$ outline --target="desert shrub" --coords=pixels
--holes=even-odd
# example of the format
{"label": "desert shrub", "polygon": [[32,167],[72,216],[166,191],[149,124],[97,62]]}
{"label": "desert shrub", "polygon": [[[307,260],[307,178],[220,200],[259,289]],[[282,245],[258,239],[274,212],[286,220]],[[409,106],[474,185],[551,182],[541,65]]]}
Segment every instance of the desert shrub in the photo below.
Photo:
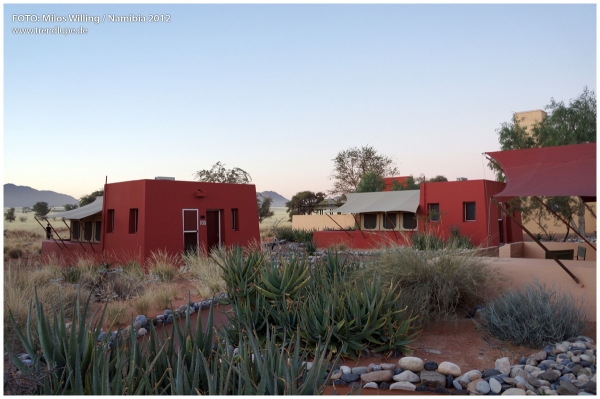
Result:
{"label": "desert shrub", "polygon": [[161,250],[152,253],[148,261],[149,267],[149,271],[153,274],[157,276],[160,281],[167,282],[173,281],[178,275],[178,270],[180,262],[177,256],[172,255],[165,251]]}
{"label": "desert shrub", "polygon": [[148,293],[145,293],[145,294],[138,296],[135,300],[133,305],[135,310],[138,314],[147,315],[149,310],[150,310],[153,299]]}
{"label": "desert shrub", "polygon": [[129,320],[129,316],[127,312],[128,308],[128,303],[121,301],[110,301],[107,306],[106,311],[106,321],[105,326],[116,325],[121,325],[126,324]]}
{"label": "desert shrub", "polygon": [[335,255],[330,255],[326,261],[309,268],[306,257],[294,256],[273,261],[257,249],[243,250],[239,248],[233,248],[215,259],[222,267],[228,295],[226,302],[232,306],[229,326],[227,332],[229,339],[234,342],[245,334],[249,325],[262,341],[268,335],[270,326],[280,342],[296,339],[297,335],[310,348],[315,348],[332,332],[328,349],[345,356],[355,357],[368,347],[376,351],[392,352],[396,350],[406,353],[408,344],[414,339],[412,321],[398,305],[398,295],[392,291],[383,290],[383,284],[379,278],[359,281],[347,278],[350,272],[358,270],[358,264],[347,260],[343,261]]}
{"label": "desert shrub", "polygon": [[[34,299],[36,290],[42,304],[49,312],[58,305],[60,296],[62,300],[65,312],[65,317],[71,318],[77,295],[77,288],[70,285],[61,285],[49,282],[60,275],[58,270],[38,265],[24,267],[19,261],[9,260],[4,266],[4,335],[5,341],[17,348],[21,346],[15,346],[18,342],[13,325],[9,318],[9,310],[11,311],[18,326],[25,330],[30,300]],[[34,332],[34,337],[37,337],[34,312],[31,328]],[[82,287],[81,294],[86,297],[89,295],[89,291]]]}
{"label": "desert shrub", "polygon": [[145,277],[134,272],[127,271],[104,273],[99,285],[102,292],[107,296],[111,296],[115,293],[119,299],[127,299],[135,297],[144,292],[145,286]]}
{"label": "desert shrub", "polygon": [[[5,371],[5,388],[8,392],[44,395],[121,395],[134,393],[141,395],[270,395],[315,395],[323,393],[331,374],[327,372],[332,356],[327,350],[330,333],[313,352],[303,351],[300,340],[279,342],[274,334],[260,341],[250,326],[244,326],[249,332],[234,343],[220,337],[214,330],[212,306],[209,313],[208,324],[203,329],[202,318],[198,317],[195,329],[191,328],[190,318],[185,319],[185,330],[173,323],[171,333],[163,341],[151,325],[146,343],[139,343],[133,330],[109,343],[110,335],[105,335],[101,344],[96,346],[95,342],[105,318],[87,321],[85,311],[77,312],[69,330],[60,327],[63,321],[44,312],[37,297],[35,298],[36,324],[40,325],[45,345],[34,343],[31,330],[19,328],[21,341],[33,363],[31,368],[15,356],[15,351],[8,349],[14,366]],[[38,380],[39,384],[18,385],[12,377],[23,377],[29,381]],[[313,368],[307,370],[306,363],[310,356]],[[231,350],[233,343],[239,351],[235,356]],[[89,303],[76,308],[87,310]],[[59,303],[58,312],[62,317],[62,307]],[[187,344],[174,346],[175,341]],[[6,381],[12,382],[7,388]]]}
{"label": "desert shrub", "polygon": [[312,255],[314,255],[316,252],[318,248],[317,244],[313,241],[310,241],[306,242],[306,250],[307,254]]}
{"label": "desert shrub", "polygon": [[7,256],[11,259],[18,259],[23,257],[23,252],[21,248],[12,248],[7,251]]}
{"label": "desert shrub", "polygon": [[293,234],[294,236],[293,241],[307,243],[312,242],[313,238],[313,234],[315,230],[293,230]]}
{"label": "desert shrub", "polygon": [[293,242],[295,238],[294,231],[291,227],[277,227],[276,230],[275,234],[278,240],[285,240],[289,242]]}
{"label": "desert shrub", "polygon": [[412,246],[417,249],[422,251],[429,250],[435,250],[443,248],[444,244],[442,240],[437,236],[431,233],[417,232],[411,236]]}
{"label": "desert shrub", "polygon": [[582,333],[586,326],[587,319],[584,310],[584,298],[574,299],[570,293],[558,291],[554,286],[549,287],[536,280],[535,283],[527,284],[521,289],[510,289],[503,294],[488,303],[483,310],[483,325],[490,334],[502,340],[506,340],[518,344],[538,348],[548,344],[562,341],[572,336],[576,336]]}
{"label": "desert shrub", "polygon": [[455,226],[450,228],[450,235],[445,245],[450,247],[457,248],[471,249],[474,247],[470,240],[467,236],[461,234],[458,227]]}
{"label": "desert shrub", "polygon": [[419,316],[419,322],[425,325],[434,320],[443,320],[455,317],[456,309],[460,306],[472,306],[482,303],[489,282],[500,277],[497,270],[480,259],[471,252],[466,252],[450,247],[436,251],[429,249],[419,251],[413,248],[391,245],[380,250],[373,261],[366,264],[364,278],[369,279],[378,274],[385,281],[390,281],[397,285],[397,292],[401,294],[399,299],[401,306],[406,306],[410,314]]}
{"label": "desert shrub", "polygon": [[[209,298],[215,293],[219,293],[225,290],[225,282],[221,276],[221,270],[217,262],[212,257],[202,253],[198,254],[193,252],[182,254],[182,259],[188,272],[190,273],[190,277],[198,292],[203,298]],[[214,254],[215,256],[219,256],[218,249]]]}
{"label": "desert shrub", "polygon": [[79,269],[75,267],[69,267],[62,270],[61,269],[61,274],[65,282],[69,283],[74,284],[78,283],[81,276],[82,271]]}
{"label": "desert shrub", "polygon": [[171,308],[172,301],[178,298],[179,292],[176,285],[172,284],[160,284],[152,287],[150,292],[153,296],[155,305],[160,308],[163,309]]}

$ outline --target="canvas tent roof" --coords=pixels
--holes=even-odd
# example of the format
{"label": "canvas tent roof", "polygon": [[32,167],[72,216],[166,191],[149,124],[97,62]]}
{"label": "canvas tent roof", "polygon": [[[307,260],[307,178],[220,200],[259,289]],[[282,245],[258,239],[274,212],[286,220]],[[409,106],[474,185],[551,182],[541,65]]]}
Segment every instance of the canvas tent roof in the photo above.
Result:
{"label": "canvas tent roof", "polygon": [[596,201],[596,143],[570,145],[495,152],[487,152],[487,154],[498,162],[505,173],[507,185],[504,190],[494,196],[580,196],[586,201]]}
{"label": "canvas tent roof", "polygon": [[395,211],[416,213],[419,204],[420,194],[420,190],[408,190],[404,191],[377,192],[367,193],[356,193],[346,194],[347,200],[345,204],[335,210],[336,212],[345,213],[389,212]]}
{"label": "canvas tent roof", "polygon": [[102,212],[103,196],[98,196],[93,203],[89,204],[73,210],[64,212],[60,212],[51,214],[45,216],[45,218],[55,218],[59,217],[71,220],[79,220],[95,214]]}

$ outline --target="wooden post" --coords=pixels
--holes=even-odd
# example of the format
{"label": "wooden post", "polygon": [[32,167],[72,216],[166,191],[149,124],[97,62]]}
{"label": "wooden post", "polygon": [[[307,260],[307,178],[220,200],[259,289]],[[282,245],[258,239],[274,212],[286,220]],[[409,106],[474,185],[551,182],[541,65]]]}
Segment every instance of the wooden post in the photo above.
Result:
{"label": "wooden post", "polygon": [[528,230],[513,216],[504,208],[504,206],[498,203],[495,198],[491,197],[493,202],[513,221],[528,235],[541,247],[543,248],[547,255],[561,266],[574,281],[582,287],[583,287],[578,278],[569,270],[567,268],[560,260],[556,258],[552,252],[550,251]]}
{"label": "wooden post", "polygon": [[[34,216],[34,220],[36,220],[44,230],[45,232],[45,228],[38,219]],[[68,248],[57,233],[57,235],[67,250],[68,250]],[[51,236],[52,239],[56,244],[59,248],[61,248],[57,241]],[[50,225],[52,229],[56,232],[53,228],[52,225]]]}

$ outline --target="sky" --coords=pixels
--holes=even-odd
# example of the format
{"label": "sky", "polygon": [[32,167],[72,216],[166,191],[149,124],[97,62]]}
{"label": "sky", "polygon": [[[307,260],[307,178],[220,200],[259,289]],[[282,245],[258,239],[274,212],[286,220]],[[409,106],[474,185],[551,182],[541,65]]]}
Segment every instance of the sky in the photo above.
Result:
{"label": "sky", "polygon": [[[417,175],[495,179],[481,153],[500,149],[496,130],[516,112],[544,108],[552,99],[568,102],[581,94],[585,86],[596,92],[596,4],[415,5],[225,4],[164,5],[120,4],[90,5],[4,4],[4,174],[4,182],[81,197],[102,187],[104,183],[168,176],[191,181],[194,173],[221,161],[227,168],[240,167],[249,173],[258,191],[275,191],[289,199],[298,191],[325,191],[332,188],[333,159],[340,151],[368,145],[394,160],[402,175]],[[18,34],[14,30],[31,28],[88,29],[85,34]],[[100,21],[59,22],[57,18],[78,15],[98,17]],[[111,16],[144,16],[145,22],[110,22]],[[18,22],[28,14],[40,17],[40,21]],[[156,15],[166,21],[149,22],[149,15]],[[43,16],[57,16],[53,22],[43,22]]]}

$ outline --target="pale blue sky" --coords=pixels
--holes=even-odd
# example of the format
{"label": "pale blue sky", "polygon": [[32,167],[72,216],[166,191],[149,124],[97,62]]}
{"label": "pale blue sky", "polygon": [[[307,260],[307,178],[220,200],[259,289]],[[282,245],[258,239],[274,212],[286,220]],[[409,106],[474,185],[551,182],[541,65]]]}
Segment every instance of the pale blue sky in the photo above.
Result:
{"label": "pale blue sky", "polygon": [[[32,5],[4,5],[4,182],[64,193],[78,197],[102,187],[106,175],[109,182],[168,176],[190,181],[195,170],[209,168],[217,161],[249,171],[258,191],[273,190],[289,198],[299,190],[325,191],[331,187],[332,160],[340,150],[368,144],[395,160],[402,174],[494,179],[480,153],[499,149],[496,130],[516,112],[543,108],[553,98],[567,102],[581,93],[585,85],[596,92],[596,5],[79,5]],[[171,23],[12,23],[12,14],[83,14],[91,15],[170,14]],[[16,35],[12,28],[87,26],[88,35]]]}

